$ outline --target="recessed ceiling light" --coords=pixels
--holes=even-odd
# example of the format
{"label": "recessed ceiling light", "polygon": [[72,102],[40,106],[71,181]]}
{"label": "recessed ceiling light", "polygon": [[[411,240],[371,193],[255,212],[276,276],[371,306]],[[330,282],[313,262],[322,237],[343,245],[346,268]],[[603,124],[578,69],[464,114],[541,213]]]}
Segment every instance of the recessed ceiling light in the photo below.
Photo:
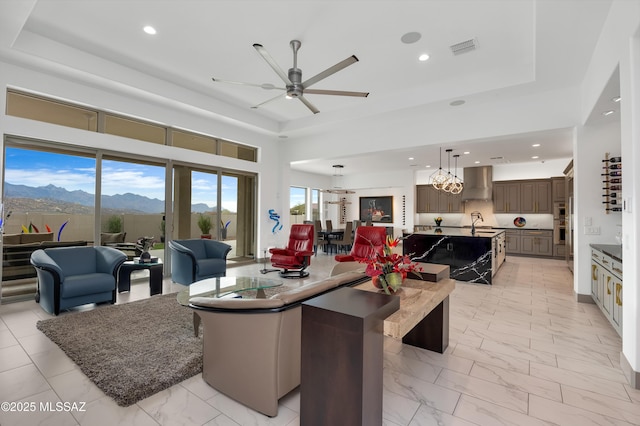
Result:
{"label": "recessed ceiling light", "polygon": [[425,168],[429,168],[432,166],[430,165],[426,165]]}
{"label": "recessed ceiling light", "polygon": [[607,116],[612,114],[616,111],[610,110],[603,112],[602,115]]}
{"label": "recessed ceiling light", "polygon": [[418,60],[423,62],[428,60],[429,59],[429,55],[425,53],[419,56]]}
{"label": "recessed ceiling light", "polygon": [[480,161],[476,161],[473,163],[477,164],[480,164]]}
{"label": "recessed ceiling light", "polygon": [[538,159],[540,157],[538,156],[533,156],[530,158],[534,159]]}
{"label": "recessed ceiling light", "polygon": [[618,102],[620,102],[621,98],[620,96],[615,96],[617,97],[614,97],[610,100],[617,103]]}
{"label": "recessed ceiling light", "polygon": [[155,28],[151,26],[148,25],[143,28],[143,30],[144,32],[150,35],[155,35],[157,32]]}
{"label": "recessed ceiling light", "polygon": [[466,155],[470,154],[470,152],[469,151],[465,151],[465,152],[462,153]]}
{"label": "recessed ceiling light", "polygon": [[538,143],[534,144],[533,143],[532,147],[540,147],[540,144]]}
{"label": "recessed ceiling light", "polygon": [[409,157],[408,160],[414,160],[414,157]]}
{"label": "recessed ceiling light", "polygon": [[465,104],[466,101],[462,100],[455,100],[450,103],[450,106],[459,106]]}
{"label": "recessed ceiling light", "polygon": [[416,42],[420,40],[421,36],[422,35],[418,32],[408,32],[401,37],[401,41],[406,44],[411,44]]}

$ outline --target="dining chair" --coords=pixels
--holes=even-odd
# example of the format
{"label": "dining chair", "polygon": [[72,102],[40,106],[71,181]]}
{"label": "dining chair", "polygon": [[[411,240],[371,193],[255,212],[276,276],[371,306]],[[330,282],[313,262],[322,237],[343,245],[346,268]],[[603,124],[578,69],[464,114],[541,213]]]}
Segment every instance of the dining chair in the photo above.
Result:
{"label": "dining chair", "polygon": [[335,240],[336,247],[336,252],[338,253],[342,250],[346,252],[351,249],[353,242],[352,230],[353,230],[353,222],[347,222],[345,226],[343,237],[340,239]]}
{"label": "dining chair", "polygon": [[333,229],[332,224],[332,220],[330,219],[328,219],[325,221],[326,225],[325,229],[328,231],[332,231]]}
{"label": "dining chair", "polygon": [[328,243],[328,240],[324,239],[322,235],[321,234],[322,228],[321,221],[319,220],[315,220],[314,223],[314,254],[317,256],[318,247],[323,246],[325,251]]}

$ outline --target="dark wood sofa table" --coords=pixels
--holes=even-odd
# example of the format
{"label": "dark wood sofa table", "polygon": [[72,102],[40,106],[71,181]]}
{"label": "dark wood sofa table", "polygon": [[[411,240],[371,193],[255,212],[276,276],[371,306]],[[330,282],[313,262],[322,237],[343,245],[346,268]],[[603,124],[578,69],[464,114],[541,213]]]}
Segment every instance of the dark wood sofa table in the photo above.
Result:
{"label": "dark wood sofa table", "polygon": [[382,425],[382,416],[383,320],[400,307],[399,297],[378,293],[366,292],[347,287],[330,292],[302,303],[301,375],[300,394],[300,424],[307,426],[339,425],[343,426],[360,425]]}

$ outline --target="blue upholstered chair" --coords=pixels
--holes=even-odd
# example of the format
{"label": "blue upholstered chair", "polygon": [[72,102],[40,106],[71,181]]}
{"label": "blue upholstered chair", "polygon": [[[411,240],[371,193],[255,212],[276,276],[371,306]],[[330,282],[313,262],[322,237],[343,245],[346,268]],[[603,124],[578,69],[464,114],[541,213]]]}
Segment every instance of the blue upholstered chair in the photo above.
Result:
{"label": "blue upholstered chair", "polygon": [[36,300],[46,312],[57,315],[63,310],[86,304],[106,302],[115,303],[116,299],[116,277],[118,269],[126,259],[126,255],[120,251],[113,248],[101,246],[83,247],[60,247],[35,250],[31,255],[30,262],[36,269],[38,285]]}
{"label": "blue upholstered chair", "polygon": [[219,241],[206,239],[189,239],[187,240],[175,240],[169,241],[169,247],[171,251],[171,261],[172,281],[184,285],[189,285],[196,281],[209,278],[226,276],[226,259],[231,247],[227,244]]}

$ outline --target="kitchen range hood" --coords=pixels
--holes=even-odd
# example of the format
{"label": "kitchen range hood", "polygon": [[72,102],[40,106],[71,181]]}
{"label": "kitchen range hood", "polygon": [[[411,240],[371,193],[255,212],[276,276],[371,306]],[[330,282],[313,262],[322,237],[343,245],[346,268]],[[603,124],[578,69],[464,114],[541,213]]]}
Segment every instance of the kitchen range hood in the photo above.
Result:
{"label": "kitchen range hood", "polygon": [[492,166],[482,166],[480,167],[468,167],[463,170],[464,181],[463,185],[462,198],[463,201],[474,200],[479,200],[492,201]]}

